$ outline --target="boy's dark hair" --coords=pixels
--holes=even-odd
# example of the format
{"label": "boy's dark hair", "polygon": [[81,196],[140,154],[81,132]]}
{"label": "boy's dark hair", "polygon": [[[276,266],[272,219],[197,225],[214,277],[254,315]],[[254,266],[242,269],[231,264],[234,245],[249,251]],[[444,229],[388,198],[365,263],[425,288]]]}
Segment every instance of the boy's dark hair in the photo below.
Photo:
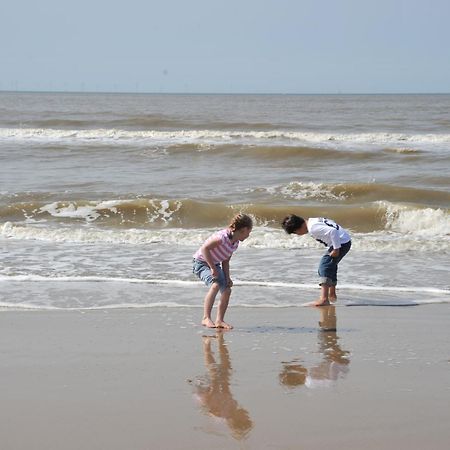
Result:
{"label": "boy's dark hair", "polygon": [[297,229],[301,228],[305,221],[302,217],[297,216],[293,214],[290,215],[286,217],[285,217],[282,223],[282,226],[286,233],[290,234],[294,233]]}

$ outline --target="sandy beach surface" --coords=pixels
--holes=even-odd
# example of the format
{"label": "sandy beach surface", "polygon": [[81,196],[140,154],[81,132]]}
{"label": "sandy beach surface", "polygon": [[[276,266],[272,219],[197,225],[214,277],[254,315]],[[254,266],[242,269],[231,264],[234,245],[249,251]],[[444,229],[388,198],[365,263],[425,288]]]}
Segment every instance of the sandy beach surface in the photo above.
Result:
{"label": "sandy beach surface", "polygon": [[231,332],[207,330],[198,325],[201,308],[162,308],[95,311],[5,311],[0,314],[0,344],[1,398],[0,421],[1,448],[6,450],[29,449],[308,449],[342,448],[351,449],[447,449],[450,441],[450,332],[448,303],[408,307],[246,308],[229,306],[228,320],[236,326]]}

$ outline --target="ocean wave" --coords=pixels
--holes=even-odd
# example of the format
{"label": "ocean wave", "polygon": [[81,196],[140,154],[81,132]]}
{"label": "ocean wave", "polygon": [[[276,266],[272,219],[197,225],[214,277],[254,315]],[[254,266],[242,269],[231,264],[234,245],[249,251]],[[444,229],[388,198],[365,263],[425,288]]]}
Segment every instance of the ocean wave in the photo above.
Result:
{"label": "ocean wave", "polygon": [[200,245],[209,235],[211,231],[205,230],[200,230],[196,232],[190,229],[149,230],[135,229],[114,230],[106,229],[79,227],[47,227],[40,224],[18,224],[7,222],[0,226],[0,236],[4,238],[8,238],[20,240],[36,240],[48,242],[88,243],[144,245],[149,244],[180,245],[193,246]]}
{"label": "ocean wave", "polygon": [[[88,120],[79,119],[59,118],[49,118],[47,119],[41,119],[27,120],[21,119],[19,125],[21,129],[25,127],[32,129],[53,129],[57,130],[72,129],[86,129],[93,128],[92,122]],[[16,121],[7,120],[3,122],[5,123],[13,125]]]}
{"label": "ocean wave", "polygon": [[[178,227],[176,226],[196,227],[202,224],[206,227],[226,223],[232,215],[238,212],[239,206],[235,207],[218,202],[204,202],[187,199],[174,199],[140,198],[91,201],[85,199],[46,202],[41,200],[38,196],[32,195],[29,201],[15,201],[0,207],[0,220],[6,221],[51,222],[65,224],[93,223],[113,227],[135,227],[142,228],[154,226],[158,227],[165,226]],[[25,200],[25,196],[14,200]]]}
{"label": "ocean wave", "polygon": [[[393,207],[403,211],[407,209],[420,211],[430,209],[443,211],[439,214],[447,215],[450,202],[450,192],[443,190],[436,190],[376,183],[319,183],[304,181],[293,181],[285,184],[247,189],[244,193],[245,203],[225,203],[222,199],[163,198],[151,195],[125,195],[119,198],[91,200],[80,197],[75,194],[65,194],[46,192],[0,192],[0,222],[13,221],[51,221],[69,224],[83,222],[101,224],[108,226],[131,227],[165,226],[176,227],[209,227],[224,225],[232,215],[241,212],[249,213],[254,217],[257,223],[269,225],[278,224],[286,214],[293,211],[299,215],[308,217],[323,216],[333,217],[358,231],[373,231],[385,228],[386,223],[391,221]],[[347,220],[352,215],[352,221]]]}
{"label": "ocean wave", "polygon": [[142,131],[157,130],[163,131],[169,129],[185,129],[187,126],[189,129],[212,130],[269,130],[282,128],[275,124],[260,122],[239,122],[215,120],[202,121],[197,118],[187,117],[173,117],[163,114],[154,114],[128,115],[121,117],[111,118],[111,114],[106,112],[101,112],[92,114],[78,112],[76,115],[83,118],[25,118],[21,117],[16,119],[10,118],[5,118],[2,122],[6,125],[17,128],[44,129],[71,129],[75,130],[96,129],[112,129]]}
{"label": "ocean wave", "polygon": [[[80,243],[99,244],[160,245],[198,247],[215,230],[210,228],[196,229],[177,228],[155,229],[105,229],[89,226],[59,226],[55,227],[40,223],[20,224],[9,222],[0,225],[0,238],[19,240],[34,240],[53,243]],[[404,217],[401,213],[389,225],[388,229],[374,232],[364,233],[352,231],[353,246],[354,250],[391,253],[413,251],[440,252],[450,252],[450,236],[448,232],[448,217],[443,217],[433,211],[424,214],[418,213]],[[279,228],[256,226],[248,239],[242,243],[242,248],[269,249],[286,249],[291,250],[313,248],[322,249],[323,246],[308,236],[289,236]],[[444,221],[444,226],[439,225],[439,220]],[[426,224],[430,224],[430,228],[426,228]],[[417,225],[418,220],[423,220]]]}
{"label": "ocean wave", "polygon": [[[443,208],[434,208],[411,204],[383,201],[365,202],[373,196],[391,195],[418,199],[420,193],[425,205],[433,199],[444,203],[449,194],[414,189],[379,186],[375,187],[358,185],[326,185],[295,182],[283,187],[278,187],[268,191],[270,195],[287,196],[299,200],[312,198],[316,201],[325,200],[324,204],[283,204],[276,198],[269,203],[265,201],[241,204],[229,204],[218,201],[204,201],[189,199],[165,199],[140,197],[94,201],[81,199],[73,200],[49,201],[48,194],[22,194],[15,197],[7,196],[9,200],[6,204],[0,204],[0,222],[16,225],[25,224],[31,227],[57,229],[59,225],[63,230],[71,226],[78,227],[84,224],[97,225],[96,232],[108,229],[113,231],[117,229],[121,232],[135,228],[143,230],[185,229],[201,229],[225,226],[233,215],[243,212],[253,216],[256,225],[278,228],[280,223],[286,214],[293,213],[305,217],[331,217],[338,222],[356,232],[367,233],[382,231],[394,231],[414,235],[446,236],[450,234],[450,215],[448,210]],[[351,198],[351,202],[338,202]],[[10,229],[4,225],[2,230]]]}
{"label": "ocean wave", "polygon": [[423,237],[427,236],[432,237],[450,236],[450,217],[449,212],[442,209],[434,209],[430,208],[420,209],[414,209],[406,206],[393,204],[386,202],[381,202],[381,206],[386,209],[386,229],[398,232],[404,235],[413,235]]}
{"label": "ocean wave", "polygon": [[278,144],[297,146],[335,148],[367,148],[398,149],[402,152],[429,149],[441,149],[441,146],[450,146],[450,134],[410,134],[375,132],[371,133],[345,133],[293,131],[276,129],[263,131],[259,130],[200,130],[185,129],[163,131],[159,130],[128,130],[113,128],[87,129],[58,129],[42,127],[38,128],[0,128],[0,141],[24,141],[44,143],[49,142],[69,142],[78,145],[93,143],[111,145],[115,143],[120,145],[141,143],[146,145],[150,143],[167,145],[180,144],[207,143],[212,145],[232,143],[243,145],[250,145],[255,144],[272,146]]}
{"label": "ocean wave", "polygon": [[333,183],[335,184],[294,181],[284,185],[280,185],[267,188],[260,188],[255,191],[266,192],[272,196],[298,200],[310,200],[324,202],[360,202],[369,203],[378,201],[401,202],[439,206],[450,205],[450,193],[446,191],[442,191],[384,184],[374,183]]}
{"label": "ocean wave", "polygon": [[422,151],[422,150],[415,148],[400,147],[402,146],[395,148],[385,148],[382,150],[386,153],[402,154],[407,155],[413,155],[411,156],[419,155],[425,152]]}
{"label": "ocean wave", "polygon": [[368,161],[374,159],[380,160],[380,153],[368,151],[366,147],[360,149],[350,148],[347,149],[343,146],[334,146],[330,147],[327,143],[305,143],[302,145],[298,145],[294,142],[288,142],[270,145],[255,142],[237,145],[236,143],[231,143],[215,145],[204,143],[170,145],[166,150],[168,154],[190,151],[200,152],[205,151],[214,152],[215,155],[231,155],[235,158],[250,159],[254,159],[258,161],[284,161],[290,164],[291,160],[300,159],[303,161],[307,159],[315,160],[319,158],[330,160],[333,159],[345,159],[353,161]]}

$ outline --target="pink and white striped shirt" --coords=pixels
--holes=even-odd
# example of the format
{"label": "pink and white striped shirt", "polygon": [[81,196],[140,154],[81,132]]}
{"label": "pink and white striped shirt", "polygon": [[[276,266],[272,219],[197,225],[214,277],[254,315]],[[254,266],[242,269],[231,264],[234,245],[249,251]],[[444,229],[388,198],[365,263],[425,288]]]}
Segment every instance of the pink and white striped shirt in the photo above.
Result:
{"label": "pink and white striped shirt", "polygon": [[[223,230],[216,232],[205,241],[205,244],[207,244],[213,240],[220,237],[221,241],[219,245],[215,248],[210,251],[212,257],[215,264],[220,263],[224,261],[229,259],[239,246],[239,241],[232,243],[229,236],[231,230],[227,229],[223,229]],[[202,261],[206,261],[206,260],[202,252],[202,247],[194,254],[194,258]]]}

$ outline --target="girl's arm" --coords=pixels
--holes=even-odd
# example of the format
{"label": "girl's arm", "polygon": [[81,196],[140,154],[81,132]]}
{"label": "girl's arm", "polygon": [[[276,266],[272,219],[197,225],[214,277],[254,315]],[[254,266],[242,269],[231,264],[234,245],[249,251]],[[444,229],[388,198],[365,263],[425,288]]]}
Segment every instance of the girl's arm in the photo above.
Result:
{"label": "girl's arm", "polygon": [[211,254],[210,251],[217,247],[218,247],[221,242],[221,238],[217,237],[204,244],[201,248],[201,251],[206,261],[210,267],[212,271],[212,275],[215,277],[218,277],[218,273]]}
{"label": "girl's arm", "polygon": [[228,287],[230,287],[234,284],[233,283],[230,277],[230,261],[231,257],[228,259],[223,261],[222,264],[222,268],[226,278]]}

